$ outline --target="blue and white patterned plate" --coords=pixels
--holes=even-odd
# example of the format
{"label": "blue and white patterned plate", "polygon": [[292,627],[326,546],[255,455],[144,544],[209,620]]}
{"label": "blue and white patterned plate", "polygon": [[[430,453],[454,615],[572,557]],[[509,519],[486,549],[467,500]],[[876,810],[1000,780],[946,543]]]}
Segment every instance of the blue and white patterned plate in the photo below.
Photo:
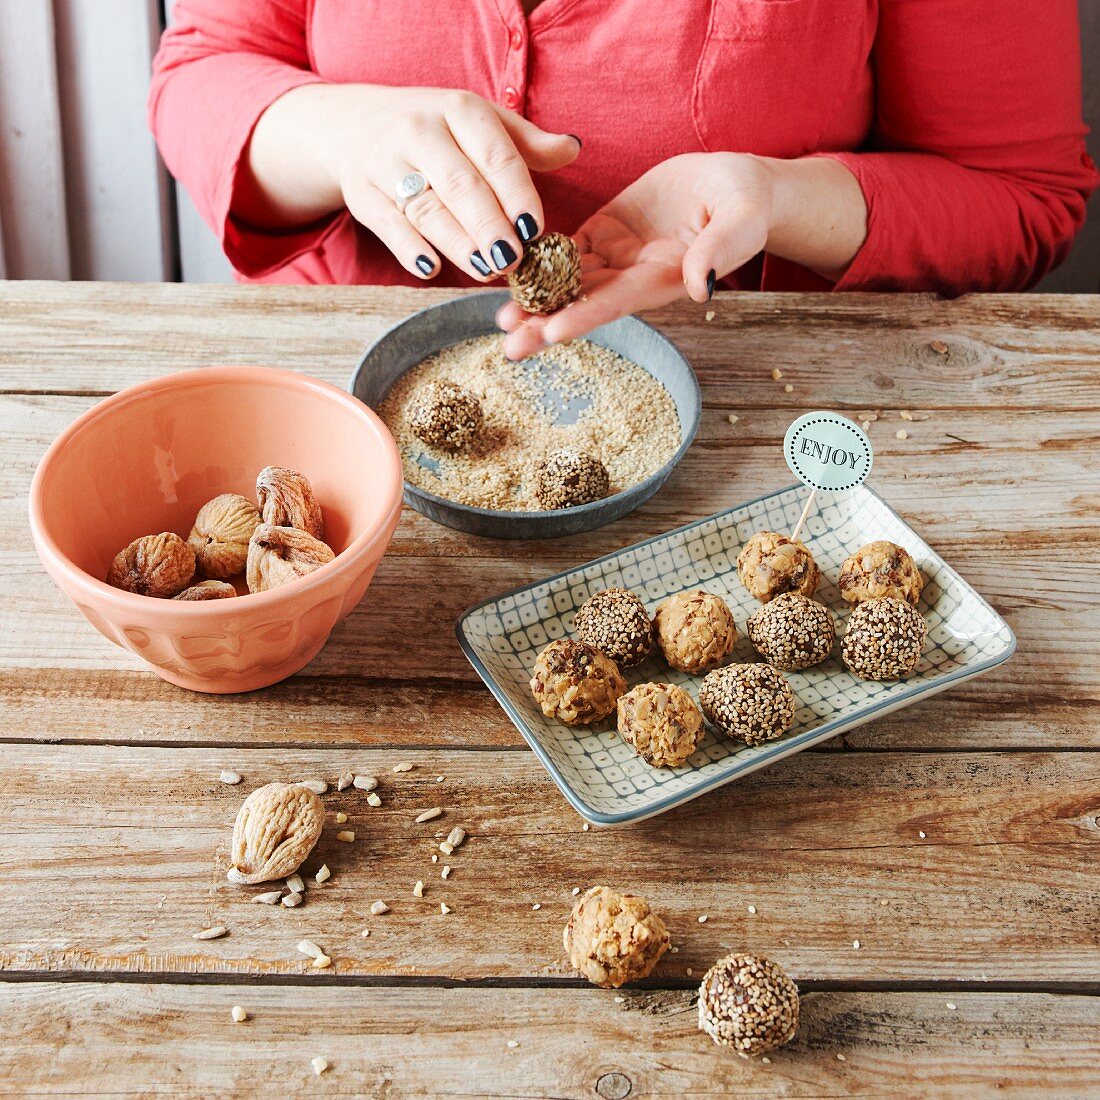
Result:
{"label": "blue and white patterned plate", "polygon": [[[640,821],[688,801],[763,766],[978,675],[1007,660],[1015,650],[1015,638],[1007,623],[874,492],[865,486],[819,500],[802,533],[824,575],[815,596],[835,612],[841,635],[849,612],[834,583],[845,557],[868,542],[885,538],[909,549],[925,580],[920,606],[929,627],[927,647],[913,676],[898,682],[863,682],[848,672],[839,659],[839,644],[825,663],[787,676],[799,701],[795,724],[783,738],[755,748],[731,741],[709,727],[690,761],[678,768],[651,769],[617,734],[612,718],[588,727],[568,727],[543,716],[528,686],[537,653],[550,641],[570,635],[575,612],[590,595],[612,586],[631,588],[652,611],[663,598],[686,589],[702,588],[726,599],[741,633],[733,661],[759,660],[745,636],[745,622],[760,606],[737,577],[736,558],[743,543],[759,529],[790,531],[800,515],[808,489],[796,485],[479,604],[463,615],[455,628],[463,651],[575,809],[594,824],[609,825]],[[630,685],[648,681],[677,682],[696,696],[700,678],[670,670],[657,655],[627,673]]]}

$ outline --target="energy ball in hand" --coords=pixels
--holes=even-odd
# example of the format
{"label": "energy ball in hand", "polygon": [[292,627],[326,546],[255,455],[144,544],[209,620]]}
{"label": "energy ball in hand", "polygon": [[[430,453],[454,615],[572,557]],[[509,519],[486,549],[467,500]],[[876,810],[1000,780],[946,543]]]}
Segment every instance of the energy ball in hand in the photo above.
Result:
{"label": "energy ball in hand", "polygon": [[903,679],[912,673],[919,661],[927,635],[927,626],[921,614],[904,601],[888,597],[859,602],[851,612],[842,644],[842,659],[850,671],[859,678],[870,680]]}
{"label": "energy ball in hand", "polygon": [[746,622],[746,629],[752,645],[769,664],[784,671],[798,671],[819,663],[829,656],[836,638],[833,618],[829,610],[819,603],[797,593],[783,593],[761,607],[759,611]]}
{"label": "energy ball in hand", "polygon": [[784,592],[796,592],[807,597],[812,596],[820,580],[820,571],[810,552],[802,542],[771,531],[759,531],[746,542],[738,556],[737,565],[739,576],[750,593],[762,602],[767,602]]}
{"label": "energy ball in hand", "polygon": [[692,697],[681,687],[665,683],[646,683],[637,686],[617,700],[618,732],[651,767],[675,767],[684,763],[696,749],[704,726],[702,716]]}
{"label": "energy ball in hand", "polygon": [[718,961],[704,976],[699,992],[699,1027],[719,1045],[733,1047],[738,1053],[750,1056],[763,1055],[789,1042],[796,1033],[799,1016],[799,997],[796,985],[777,964],[763,957],[733,953]]}
{"label": "energy ball in hand", "polygon": [[540,505],[547,510],[557,510],[594,502],[608,495],[609,487],[609,477],[604,464],[597,458],[588,453],[575,448],[567,447],[550,452],[536,468],[535,495]]}
{"label": "energy ball in hand", "polygon": [[839,593],[847,601],[853,604],[869,600],[887,597],[904,601],[913,606],[917,605],[923,586],[923,578],[908,551],[892,542],[883,540],[873,542],[863,547],[847,558],[842,566],[838,582]]}
{"label": "energy ball in hand", "polygon": [[663,921],[654,913],[645,898],[617,892],[605,886],[595,886],[579,898],[564,930],[564,946],[571,965],[595,985],[607,988],[617,988],[625,983],[647,977],[670,945],[669,935]]}
{"label": "energy ball in hand", "polygon": [[792,688],[782,674],[766,664],[734,664],[712,671],[704,679],[699,690],[699,700],[703,713],[726,736],[753,746],[778,738],[790,728],[794,720],[796,701]]}
{"label": "energy ball in hand", "polygon": [[674,669],[694,675],[699,675],[722,664],[732,652],[737,638],[736,626],[730,609],[721,598],[700,590],[679,593],[664,600],[657,607],[653,623],[655,636],[666,662]]}
{"label": "energy ball in hand", "polygon": [[580,295],[581,281],[580,251],[572,238],[558,233],[548,233],[525,247],[520,265],[507,277],[512,298],[527,312],[535,314],[547,314],[555,311],[575,300]]}
{"label": "energy ball in hand", "polygon": [[445,380],[427,382],[415,394],[408,410],[409,426],[416,436],[430,446],[446,451],[456,452],[467,449],[480,431],[483,420],[482,408],[477,398],[454,383]]}
{"label": "energy ball in hand", "polygon": [[615,663],[594,647],[571,639],[559,639],[546,646],[537,657],[530,685],[535,698],[545,716],[555,718],[568,726],[585,725],[605,718],[615,710],[618,698],[626,691],[626,683]]}
{"label": "energy ball in hand", "polygon": [[650,617],[642,601],[630,590],[614,587],[597,593],[589,598],[576,613],[573,626],[581,640],[593,646],[612,659],[623,670],[633,667],[646,658],[652,649],[653,633]]}

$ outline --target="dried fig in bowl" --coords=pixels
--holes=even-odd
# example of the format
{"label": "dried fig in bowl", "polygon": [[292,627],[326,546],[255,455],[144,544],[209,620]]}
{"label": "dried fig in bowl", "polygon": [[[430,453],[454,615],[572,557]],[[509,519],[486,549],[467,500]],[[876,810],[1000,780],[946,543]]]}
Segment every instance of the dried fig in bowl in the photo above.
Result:
{"label": "dried fig in bowl", "polygon": [[233,585],[221,580],[206,580],[187,588],[172,598],[177,601],[192,602],[206,601],[214,599],[236,597],[236,590]]}
{"label": "dried fig in bowl", "polygon": [[231,855],[232,864],[226,874],[230,883],[246,885],[280,879],[296,872],[312,850],[321,834],[326,811],[318,795],[303,784],[270,783],[252,792],[240,807],[234,824]]}
{"label": "dried fig in bowl", "polygon": [[263,522],[275,526],[296,528],[320,540],[325,536],[321,509],[315,497],[309,480],[303,475],[287,468],[270,466],[263,469],[257,477],[256,491]]}
{"label": "dried fig in bowl", "polygon": [[138,594],[162,598],[173,597],[187,587],[195,572],[196,562],[194,553],[189,545],[173,531],[138,538],[115,556],[107,573],[106,582],[111,586]]}
{"label": "dried fig in bowl", "polygon": [[253,593],[267,591],[307,575],[334,559],[335,555],[327,545],[302,530],[263,523],[253,533],[249,546],[246,577],[249,591]]}
{"label": "dried fig in bowl", "polygon": [[208,502],[199,510],[187,542],[194,552],[198,565],[209,578],[223,580],[245,569],[249,541],[254,531],[262,522],[259,510],[250,500],[238,494],[221,494]]}

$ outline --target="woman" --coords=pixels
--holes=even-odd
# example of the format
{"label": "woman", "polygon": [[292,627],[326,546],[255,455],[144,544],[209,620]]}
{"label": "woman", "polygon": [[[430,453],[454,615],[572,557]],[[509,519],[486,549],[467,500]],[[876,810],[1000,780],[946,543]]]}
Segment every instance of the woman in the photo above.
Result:
{"label": "woman", "polygon": [[947,293],[1027,288],[1065,256],[1099,176],[1083,147],[1076,0],[688,0],[179,0],[154,65],[149,116],[163,155],[217,233],[242,280],[312,282],[484,284],[514,268],[524,243],[549,228],[575,234],[584,254],[586,299],[548,318],[528,318],[512,305],[500,313],[512,356],[576,336],[617,315],[661,305],[685,294],[704,303],[719,280],[734,288],[924,290]]}

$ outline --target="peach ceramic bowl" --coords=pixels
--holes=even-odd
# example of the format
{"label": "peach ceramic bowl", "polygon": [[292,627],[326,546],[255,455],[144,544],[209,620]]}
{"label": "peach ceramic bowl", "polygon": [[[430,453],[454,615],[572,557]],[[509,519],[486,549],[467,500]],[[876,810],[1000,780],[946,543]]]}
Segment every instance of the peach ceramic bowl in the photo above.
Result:
{"label": "peach ceramic bowl", "polygon": [[[233,693],[268,686],[298,671],[320,651],[336,623],[360,602],[391,539],[400,512],[403,480],[396,444],[378,417],[362,403],[332,385],[292,372],[261,367],[227,366],[182,372],[138,385],[105,399],[77,419],[49,448],[36,471],[31,490],[30,517],[35,546],[48,573],[101,634],[149,661],[157,675],[177,685],[202,692]],[[310,575],[268,592],[197,603],[157,599],[115,589],[103,581],[114,554],[141,535],[171,530],[186,537],[199,506],[220,493],[237,492],[255,500],[255,475],[268,464],[298,469],[310,479],[323,510],[326,540],[338,556]]]}

